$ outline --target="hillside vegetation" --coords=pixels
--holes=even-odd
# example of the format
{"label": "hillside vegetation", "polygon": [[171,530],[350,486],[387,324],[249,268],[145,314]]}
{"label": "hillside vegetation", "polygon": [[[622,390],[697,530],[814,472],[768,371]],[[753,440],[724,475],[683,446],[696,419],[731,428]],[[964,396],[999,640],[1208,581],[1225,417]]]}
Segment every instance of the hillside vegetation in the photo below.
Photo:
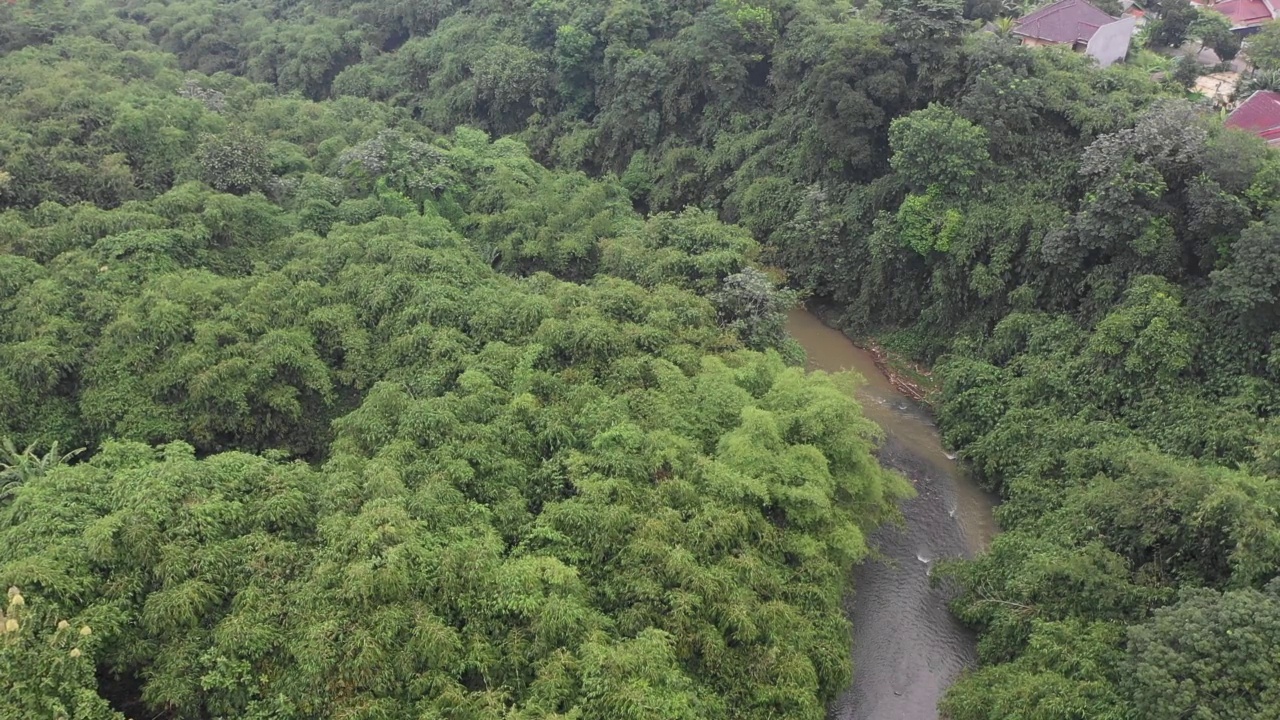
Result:
{"label": "hillside vegetation", "polygon": [[12,588],[0,622],[0,716],[18,718],[177,718],[816,717],[849,679],[848,626],[839,609],[851,567],[869,552],[864,539],[910,490],[871,458],[878,430],[861,416],[843,379],[804,375],[780,327],[790,300],[747,264],[756,245],[747,233],[698,210],[639,217],[618,184],[540,167],[521,144],[468,129],[435,136],[390,106],[357,98],[314,104],[241,79],[183,77],[173,57],[126,41],[124,49],[83,34],[64,34],[2,57],[6,210],[0,217],[0,431],[9,437],[0,510],[0,585]]}
{"label": "hillside vegetation", "polygon": [[[794,294],[776,289],[752,263],[781,266],[793,288],[838,309],[843,325],[937,366],[943,436],[1004,499],[991,553],[944,573],[960,590],[954,611],[981,631],[981,666],[953,686],[942,709],[953,720],[1131,720],[1268,718],[1280,715],[1280,425],[1280,159],[1187,97],[1176,72],[1159,81],[1135,63],[1099,70],[1082,54],[1025,48],[980,21],[1017,10],[978,0],[779,0],[430,2],[15,0],[0,7],[0,434],[12,438],[0,511],[0,583],[12,586],[0,670],[15,678],[0,710],[19,717],[340,718],[815,718],[848,680],[848,627],[839,610],[850,567],[869,552],[863,539],[909,491],[870,457],[876,436],[836,379],[802,374],[781,322]],[[1168,0],[1152,14],[1164,31],[1188,8]]]}

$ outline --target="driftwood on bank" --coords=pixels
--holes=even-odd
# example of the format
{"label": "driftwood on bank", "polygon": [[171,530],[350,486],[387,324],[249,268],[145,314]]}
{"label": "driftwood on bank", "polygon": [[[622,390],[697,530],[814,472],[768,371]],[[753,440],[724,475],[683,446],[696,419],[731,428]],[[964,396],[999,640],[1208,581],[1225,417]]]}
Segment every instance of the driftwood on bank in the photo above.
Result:
{"label": "driftwood on bank", "polygon": [[[875,343],[867,343],[866,348],[872,355],[875,365],[891,384],[899,392],[917,402],[928,404],[928,392],[916,382],[895,371],[888,361],[888,354]],[[916,367],[914,371],[928,378],[930,374]]]}
{"label": "driftwood on bank", "polygon": [[[858,339],[851,335],[845,334],[855,345],[871,353],[875,365],[897,391],[915,401],[928,406],[930,392],[914,381],[896,372],[890,365],[887,353],[876,343],[869,338]],[[831,306],[821,303],[809,302],[802,307],[811,312],[827,326],[844,333],[838,320],[838,312]],[[923,377],[930,378],[932,372],[913,365],[913,371]]]}

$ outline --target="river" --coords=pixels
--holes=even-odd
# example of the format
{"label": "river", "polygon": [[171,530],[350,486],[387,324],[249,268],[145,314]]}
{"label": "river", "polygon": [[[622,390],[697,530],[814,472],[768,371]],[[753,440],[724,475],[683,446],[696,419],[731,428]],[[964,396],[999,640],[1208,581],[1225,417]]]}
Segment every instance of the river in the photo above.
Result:
{"label": "river", "polygon": [[788,318],[788,331],[807,351],[810,370],[855,371],[866,379],[856,393],[866,415],[883,429],[886,438],[878,454],[882,464],[900,472],[911,480],[919,495],[903,504],[904,526],[882,528],[870,537],[877,556],[854,570],[855,594],[846,601],[846,611],[853,625],[854,682],[830,708],[832,720],[936,720],[938,701],[952,680],[975,661],[975,638],[948,612],[946,592],[930,587],[929,576],[935,560],[951,557],[970,556],[985,549],[996,529],[992,517],[993,497],[980,489],[942,447],[939,435],[928,412],[898,392],[875,365],[873,356],[805,310],[795,309]]}

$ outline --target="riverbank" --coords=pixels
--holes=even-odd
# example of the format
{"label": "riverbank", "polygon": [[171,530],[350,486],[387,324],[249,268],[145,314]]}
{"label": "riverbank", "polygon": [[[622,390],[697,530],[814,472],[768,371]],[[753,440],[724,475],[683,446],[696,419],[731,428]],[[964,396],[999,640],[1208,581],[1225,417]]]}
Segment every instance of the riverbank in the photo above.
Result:
{"label": "riverbank", "polygon": [[882,346],[874,337],[851,336],[844,332],[839,322],[839,313],[832,305],[807,300],[805,309],[835,331],[845,335],[855,346],[868,352],[874,360],[875,367],[898,392],[932,411],[942,386],[930,369]]}

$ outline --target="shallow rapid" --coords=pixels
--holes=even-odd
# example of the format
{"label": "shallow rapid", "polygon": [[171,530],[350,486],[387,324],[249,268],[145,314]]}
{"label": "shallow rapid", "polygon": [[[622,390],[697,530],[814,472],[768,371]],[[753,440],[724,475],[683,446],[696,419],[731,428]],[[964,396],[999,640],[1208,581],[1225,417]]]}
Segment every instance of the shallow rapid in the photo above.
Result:
{"label": "shallow rapid", "polygon": [[946,592],[930,586],[929,576],[937,560],[959,556],[970,557],[986,547],[996,529],[992,517],[993,497],[980,489],[942,447],[939,435],[927,411],[897,391],[876,366],[872,355],[804,309],[795,309],[788,318],[788,331],[807,351],[810,370],[855,371],[866,380],[855,393],[866,415],[884,429],[885,441],[879,453],[880,462],[908,477],[919,495],[902,506],[905,522],[901,527],[884,527],[871,536],[874,558],[854,570],[855,595],[846,600],[846,611],[853,625],[854,682],[834,703],[828,715],[835,720],[935,720],[939,698],[961,670],[975,662],[975,637],[948,613]]}

